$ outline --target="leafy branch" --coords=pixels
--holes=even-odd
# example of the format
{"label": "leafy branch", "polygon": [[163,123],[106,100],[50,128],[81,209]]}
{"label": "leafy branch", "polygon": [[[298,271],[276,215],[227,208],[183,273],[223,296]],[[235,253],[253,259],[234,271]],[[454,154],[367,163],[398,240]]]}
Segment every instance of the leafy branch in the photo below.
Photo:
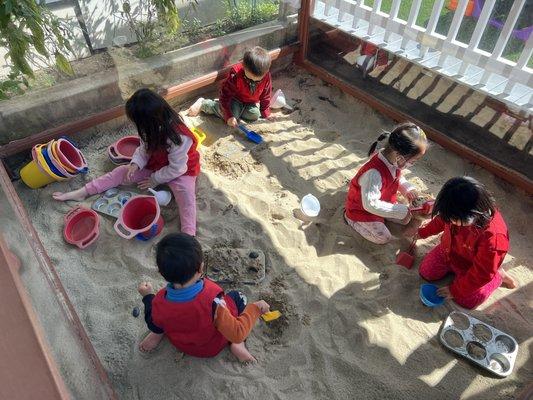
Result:
{"label": "leafy branch", "polygon": [[29,86],[28,78],[34,78],[33,69],[30,64],[33,49],[47,61],[53,60],[58,70],[68,75],[73,75],[73,70],[65,54],[73,53],[69,40],[71,36],[67,27],[46,8],[33,0],[0,0],[0,46],[8,49],[5,57],[9,64],[11,69],[8,77],[0,82],[0,99],[7,98],[8,93],[22,91],[22,86]]}

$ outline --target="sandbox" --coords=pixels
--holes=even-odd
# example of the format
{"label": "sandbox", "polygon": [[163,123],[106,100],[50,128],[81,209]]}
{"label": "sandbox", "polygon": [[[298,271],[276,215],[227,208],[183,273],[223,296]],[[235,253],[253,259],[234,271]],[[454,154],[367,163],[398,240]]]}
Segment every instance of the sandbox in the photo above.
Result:
{"label": "sandbox", "polygon": [[[50,199],[53,191],[76,188],[113,167],[105,153],[107,146],[120,137],[135,133],[132,126],[121,120],[94,128],[77,139],[91,167],[89,175],[31,191],[20,182],[14,183],[20,197],[119,399],[187,398],[330,399],[365,398],[371,399],[456,398],[502,399],[515,397],[533,377],[530,360],[532,311],[528,304],[533,283],[531,239],[533,230],[527,219],[533,210],[532,199],[495,176],[433,143],[426,156],[405,174],[422,192],[435,195],[444,182],[452,176],[468,174],[482,181],[493,192],[510,228],[511,249],[503,267],[519,282],[519,288],[511,291],[499,288],[488,302],[471,314],[513,335],[521,346],[513,374],[504,380],[496,379],[445,351],[436,338],[442,321],[455,305],[429,310],[417,299],[421,280],[416,271],[421,257],[437,240],[424,241],[412,270],[404,270],[393,263],[400,239],[382,247],[366,243],[343,222],[342,211],[348,183],[366,157],[367,149],[383,129],[390,129],[394,122],[321,80],[293,67],[275,77],[274,88],[282,88],[296,110],[291,114],[278,114],[273,122],[252,125],[266,140],[258,146],[246,141],[214,118],[202,116],[194,121],[209,135],[202,150],[202,172],[197,183],[198,238],[204,247],[260,248],[265,254],[266,278],[258,284],[238,286],[251,300],[264,298],[284,315],[270,326],[260,321],[246,343],[259,362],[251,366],[240,365],[226,350],[214,359],[204,360],[181,355],[166,340],[155,353],[145,357],[137,349],[138,342],[147,332],[143,319],[132,317],[132,308],[142,304],[135,288],[141,280],[151,280],[158,288],[163,285],[154,264],[154,240],[147,242],[121,240],[114,232],[111,219],[102,216],[100,240],[83,251],[64,243],[60,219],[75,203],[59,203]],[[301,198],[309,192],[319,198],[323,210],[315,221],[303,222],[293,216]],[[162,211],[166,222],[163,234],[180,230],[174,202]],[[67,371],[72,360],[59,357],[61,368]],[[42,319],[41,324],[54,324],[53,320]],[[228,157],[228,149],[236,150]]]}

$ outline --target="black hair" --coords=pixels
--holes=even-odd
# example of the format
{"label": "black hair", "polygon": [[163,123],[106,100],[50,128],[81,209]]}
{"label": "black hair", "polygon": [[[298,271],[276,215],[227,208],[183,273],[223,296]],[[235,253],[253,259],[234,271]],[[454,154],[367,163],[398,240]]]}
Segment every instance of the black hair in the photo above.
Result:
{"label": "black hair", "polygon": [[253,48],[245,51],[243,58],[243,66],[248,70],[255,76],[262,76],[266,74],[269,70],[271,65],[271,58],[268,52],[261,47],[257,46]]}
{"label": "black hair", "polygon": [[427,144],[427,139],[423,130],[415,124],[410,122],[406,122],[398,125],[390,132],[383,132],[371,146],[367,155],[370,156],[374,153],[379,142],[387,138],[388,138],[386,149],[390,149],[398,152],[398,153],[406,158],[410,158],[415,156],[421,152],[421,144]]}
{"label": "black hair", "polygon": [[180,135],[175,131],[176,125],[181,124],[181,119],[175,110],[158,94],[148,88],[143,88],[136,91],[126,102],[126,113],[128,117],[136,126],[139,135],[144,143],[148,152],[152,152],[158,150],[167,149],[169,139],[177,145],[181,145],[182,141]]}
{"label": "black hair", "polygon": [[475,179],[467,176],[455,177],[447,181],[442,188],[437,196],[432,213],[432,217],[438,216],[448,223],[452,221],[460,221],[464,224],[472,223],[479,228],[483,228],[487,226],[495,212],[495,200],[483,185]]}
{"label": "black hair", "polygon": [[200,269],[203,262],[203,252],[200,244],[195,237],[182,233],[173,233],[165,236],[156,246],[156,261],[159,272],[167,282],[181,284],[188,282]]}

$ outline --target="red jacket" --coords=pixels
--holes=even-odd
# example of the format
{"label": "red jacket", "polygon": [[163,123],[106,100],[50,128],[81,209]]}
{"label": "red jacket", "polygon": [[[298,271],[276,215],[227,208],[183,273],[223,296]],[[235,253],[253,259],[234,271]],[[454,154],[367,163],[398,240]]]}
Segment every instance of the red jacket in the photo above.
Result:
{"label": "red jacket", "polygon": [[[215,327],[213,319],[213,300],[222,293],[224,289],[205,277],[203,290],[193,300],[186,302],[171,302],[166,299],[166,289],[162,289],[157,293],[152,302],[152,319],[154,324],[162,329],[173,345],[181,351],[187,354],[198,357],[212,357],[216,355],[228,345],[228,341]],[[225,297],[227,306],[232,315],[237,316],[237,309],[235,303],[231,298]]]}
{"label": "red jacket", "polygon": [[219,97],[219,101],[226,121],[233,116],[231,109],[231,101],[235,99],[245,104],[254,104],[259,103],[262,118],[267,118],[270,114],[270,104],[272,87],[271,80],[271,75],[268,71],[261,81],[256,83],[256,88],[252,94],[249,81],[245,75],[243,65],[239,64],[232,68],[228,77],[224,82],[221,89]]}
{"label": "red jacket", "polygon": [[468,296],[475,292],[491,281],[495,277],[509,249],[509,237],[507,227],[500,212],[496,211],[488,226],[484,229],[473,226],[457,226],[450,223],[445,223],[440,217],[436,217],[418,231],[419,237],[424,238],[443,232],[441,239],[441,245],[447,257],[448,261],[453,267],[456,276],[450,287],[451,294],[457,298]]}
{"label": "red jacket", "polygon": [[[200,155],[197,149],[198,142],[195,136],[186,125],[180,123],[177,126],[178,133],[191,138],[193,142],[188,152],[187,170],[184,175],[194,176],[198,176],[200,172]],[[145,168],[153,171],[157,171],[169,164],[168,156],[168,152],[165,148],[152,153]]]}
{"label": "red jacket", "polygon": [[382,182],[381,195],[381,200],[391,203],[396,203],[396,198],[399,187],[399,181],[401,174],[400,169],[397,169],[395,178],[392,176],[390,171],[386,165],[379,158],[377,152],[360,168],[353,179],[351,180],[345,207],[347,217],[353,221],[362,222],[368,222],[377,221],[384,222],[384,218],[370,213],[364,209],[361,194],[361,188],[358,182],[360,177],[367,171],[371,169],[375,169],[380,173]]}

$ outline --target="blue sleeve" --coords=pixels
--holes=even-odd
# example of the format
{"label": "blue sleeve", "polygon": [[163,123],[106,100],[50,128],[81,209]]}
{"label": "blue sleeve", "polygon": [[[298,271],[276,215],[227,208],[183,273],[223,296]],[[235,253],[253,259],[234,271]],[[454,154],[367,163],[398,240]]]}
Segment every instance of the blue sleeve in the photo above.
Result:
{"label": "blue sleeve", "polygon": [[164,331],[153,323],[152,316],[152,301],[155,296],[154,294],[150,294],[143,297],[142,301],[145,307],[144,306],[144,311],[145,321],[149,330],[154,333],[159,334],[165,333],[164,332]]}

